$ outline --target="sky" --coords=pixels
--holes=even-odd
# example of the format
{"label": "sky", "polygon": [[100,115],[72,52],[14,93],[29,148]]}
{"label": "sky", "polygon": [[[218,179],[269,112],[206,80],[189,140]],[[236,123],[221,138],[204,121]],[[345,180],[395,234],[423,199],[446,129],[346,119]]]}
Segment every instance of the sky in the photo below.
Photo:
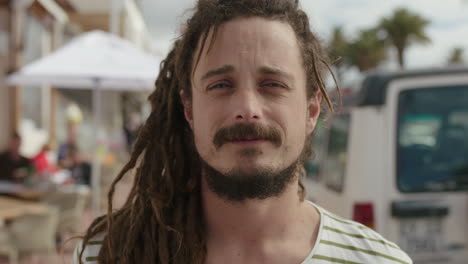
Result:
{"label": "sky", "polygon": [[[334,26],[342,26],[347,36],[351,38],[361,30],[375,26],[382,18],[390,16],[396,8],[405,7],[430,21],[426,31],[432,42],[424,45],[416,44],[409,48],[405,57],[408,68],[433,67],[445,65],[451,49],[458,47],[464,48],[464,60],[468,62],[468,0],[300,0],[302,8],[309,16],[312,28],[323,40],[328,40]],[[190,14],[187,10],[194,6],[196,0],[141,0],[144,17],[155,44],[155,49],[159,55],[166,55],[173,41],[178,35],[180,26]],[[392,60],[384,66],[390,69],[396,68],[396,61]],[[394,54],[390,54],[391,58],[395,57]]]}

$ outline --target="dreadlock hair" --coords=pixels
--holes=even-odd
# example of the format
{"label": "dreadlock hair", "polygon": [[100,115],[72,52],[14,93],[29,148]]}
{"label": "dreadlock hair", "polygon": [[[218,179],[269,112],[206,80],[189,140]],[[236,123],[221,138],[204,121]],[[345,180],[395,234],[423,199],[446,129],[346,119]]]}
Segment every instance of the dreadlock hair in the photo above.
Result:
{"label": "dreadlock hair", "polygon": [[[185,29],[161,65],[154,92],[149,97],[152,109],[151,113],[141,130],[133,148],[130,160],[123,168],[111,185],[108,195],[108,210],[106,215],[96,218],[83,237],[83,246],[79,255],[80,263],[86,245],[97,235],[105,234],[98,258],[98,263],[117,263],[124,264],[135,263],[182,264],[191,263],[200,264],[204,262],[206,251],[206,245],[200,193],[201,185],[200,179],[201,169],[193,140],[193,133],[185,119],[183,107],[179,94],[182,89],[190,100],[192,75],[206,45],[211,46],[221,25],[236,18],[259,17],[288,23],[295,32],[303,58],[303,63],[307,78],[307,99],[321,91],[332,113],[333,107],[324,84],[324,77],[326,70],[331,71],[324,52],[317,37],[311,31],[307,15],[299,7],[298,0],[199,0],[194,9],[193,16],[187,21]],[[132,189],[123,207],[115,211],[111,207],[116,185],[130,171],[135,173]],[[299,195],[302,200],[305,196],[303,184],[299,182],[300,188]],[[207,44],[208,35],[212,29],[213,36]],[[309,143],[305,154],[312,154]]]}

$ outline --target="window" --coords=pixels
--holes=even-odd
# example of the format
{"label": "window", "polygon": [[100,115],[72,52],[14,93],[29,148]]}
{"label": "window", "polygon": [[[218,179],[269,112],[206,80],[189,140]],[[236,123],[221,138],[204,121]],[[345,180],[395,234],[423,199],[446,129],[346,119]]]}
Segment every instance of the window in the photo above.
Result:
{"label": "window", "polygon": [[409,90],[399,93],[397,144],[397,184],[400,191],[405,192],[430,192],[468,190],[468,86],[453,86],[451,87],[438,87]]}
{"label": "window", "polygon": [[324,175],[325,183],[327,187],[335,191],[340,192],[343,190],[344,184],[347,161],[348,138],[350,125],[350,114],[343,114],[341,115],[334,116],[330,124],[327,145],[327,153],[323,175]]}

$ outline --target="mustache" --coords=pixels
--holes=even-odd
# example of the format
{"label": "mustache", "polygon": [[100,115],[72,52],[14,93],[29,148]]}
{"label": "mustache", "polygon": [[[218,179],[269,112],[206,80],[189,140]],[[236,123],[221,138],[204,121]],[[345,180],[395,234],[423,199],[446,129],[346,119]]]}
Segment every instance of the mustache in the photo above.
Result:
{"label": "mustache", "polygon": [[275,146],[279,146],[282,142],[281,133],[275,127],[271,126],[262,125],[257,123],[241,123],[231,126],[222,128],[218,131],[216,133],[213,140],[214,146],[219,149],[223,144],[228,143],[234,141],[240,141],[244,140],[248,137],[257,140],[266,140],[272,142]]}

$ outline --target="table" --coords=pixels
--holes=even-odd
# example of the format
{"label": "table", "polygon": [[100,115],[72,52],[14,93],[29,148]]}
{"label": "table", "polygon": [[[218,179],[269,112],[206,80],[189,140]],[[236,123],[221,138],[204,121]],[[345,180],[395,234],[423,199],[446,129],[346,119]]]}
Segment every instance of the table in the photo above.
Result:
{"label": "table", "polygon": [[49,208],[46,204],[35,202],[21,200],[8,197],[0,196],[0,220],[6,221],[7,220],[13,220],[19,217],[30,214],[43,214],[48,212]]}
{"label": "table", "polygon": [[21,184],[12,183],[3,181],[0,181],[0,195],[5,195],[22,199],[29,200],[39,200],[43,197],[44,193],[44,192],[37,188],[28,188]]}

